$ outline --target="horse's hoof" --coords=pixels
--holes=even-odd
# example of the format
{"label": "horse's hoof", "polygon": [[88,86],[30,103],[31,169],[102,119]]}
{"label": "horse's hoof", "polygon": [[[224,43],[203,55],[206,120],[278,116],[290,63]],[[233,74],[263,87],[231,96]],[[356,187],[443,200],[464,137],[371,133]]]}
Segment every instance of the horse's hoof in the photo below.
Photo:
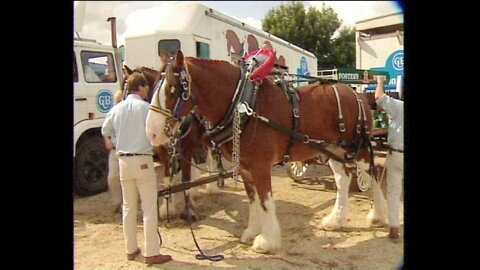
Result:
{"label": "horse's hoof", "polygon": [[382,228],[386,226],[386,223],[384,222],[380,219],[374,219],[369,222],[368,227],[377,228]]}
{"label": "horse's hoof", "polygon": [[322,224],[321,224],[324,230],[331,231],[338,230],[342,228],[342,223],[338,220],[329,216],[327,216],[322,220]]}
{"label": "horse's hoof", "polygon": [[[190,213],[190,220],[192,223],[196,222],[200,219],[198,215],[195,213]],[[180,217],[184,220],[188,222],[189,218],[187,213],[183,212],[185,213],[182,213]]]}
{"label": "horse's hoof", "polygon": [[248,229],[249,228],[245,229],[240,239],[240,242],[243,243],[249,243],[253,241],[257,235],[261,234],[259,233],[255,233],[250,230]]}
{"label": "horse's hoof", "polygon": [[383,217],[385,216],[378,213],[380,212],[374,212],[373,209],[368,213],[367,218],[367,227],[378,228],[385,227],[387,224],[386,217]]}
{"label": "horse's hoof", "polygon": [[208,186],[206,188],[206,193],[209,194],[217,194],[221,192],[221,189],[215,184],[216,185]]}
{"label": "horse's hoof", "polygon": [[166,220],[168,216],[171,219],[175,217],[176,215],[176,211],[175,213],[174,207],[170,206],[169,211],[167,211],[166,203],[165,203],[161,205],[159,211],[159,218],[163,220]]}
{"label": "horse's hoof", "polygon": [[114,206],[113,214],[114,213],[115,214],[123,212],[121,211],[122,209],[121,205],[116,205],[118,206]]}
{"label": "horse's hoof", "polygon": [[261,234],[256,237],[252,246],[252,250],[258,253],[262,253],[264,254],[269,253],[273,253],[280,248],[280,241],[269,241]]}

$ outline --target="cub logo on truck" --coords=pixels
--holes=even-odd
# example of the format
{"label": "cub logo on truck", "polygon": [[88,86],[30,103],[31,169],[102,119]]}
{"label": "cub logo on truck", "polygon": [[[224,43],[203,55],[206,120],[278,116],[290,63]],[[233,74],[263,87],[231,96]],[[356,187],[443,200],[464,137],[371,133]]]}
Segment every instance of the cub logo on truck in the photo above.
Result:
{"label": "cub logo on truck", "polygon": [[404,56],[403,51],[398,53],[393,56],[392,64],[394,69],[397,70],[403,70],[404,62]]}
{"label": "cub logo on truck", "polygon": [[100,90],[97,95],[97,107],[99,111],[103,113],[107,113],[113,106],[113,97],[112,93],[108,90]]}

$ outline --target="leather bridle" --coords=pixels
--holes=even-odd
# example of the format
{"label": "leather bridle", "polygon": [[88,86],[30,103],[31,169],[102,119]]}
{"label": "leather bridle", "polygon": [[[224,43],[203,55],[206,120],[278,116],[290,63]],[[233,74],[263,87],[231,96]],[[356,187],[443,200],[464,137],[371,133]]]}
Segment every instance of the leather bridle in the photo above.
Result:
{"label": "leather bridle", "polygon": [[[191,95],[186,71],[183,70],[179,72],[181,73],[175,72],[172,74],[180,77],[180,85],[174,85],[177,100],[174,106],[173,111],[167,108],[162,108],[159,96],[160,95],[159,91],[166,79],[165,74],[167,73],[163,71],[162,75],[165,77],[159,81],[156,85],[154,89],[154,95],[157,94],[157,105],[150,104],[150,110],[161,114],[167,117],[175,118],[180,121],[181,117],[180,116],[184,108],[186,103],[190,98]],[[168,65],[171,65],[171,62],[168,62],[166,71],[168,70]]]}

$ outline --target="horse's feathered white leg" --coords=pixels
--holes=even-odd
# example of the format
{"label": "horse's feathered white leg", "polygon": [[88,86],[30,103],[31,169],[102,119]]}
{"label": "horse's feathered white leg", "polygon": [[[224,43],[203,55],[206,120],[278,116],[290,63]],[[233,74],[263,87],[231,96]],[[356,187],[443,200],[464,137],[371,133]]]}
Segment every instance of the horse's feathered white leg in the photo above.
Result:
{"label": "horse's feathered white leg", "polygon": [[[179,192],[171,194],[171,198],[169,202],[168,203],[168,213],[167,210],[167,199],[163,198],[162,203],[159,207],[159,218],[162,219],[166,219],[167,217],[167,212],[169,216],[169,218],[174,218],[179,215],[179,214],[185,207],[185,205],[183,193]],[[174,185],[179,182],[180,176],[180,174],[177,174],[172,181],[172,185]],[[170,186],[170,177],[164,177],[164,182],[168,188],[169,184]]]}
{"label": "horse's feathered white leg", "polygon": [[167,214],[168,214],[170,219],[172,219],[178,216],[185,207],[184,195],[182,191],[177,193],[171,194],[171,199],[168,203],[168,213],[167,211],[167,199],[163,198],[159,209],[160,213],[159,215],[160,219],[167,219]]}
{"label": "horse's feathered white leg", "polygon": [[[208,148],[207,151],[206,158],[207,170],[211,172],[214,171],[214,160],[212,156],[212,152],[211,148]],[[214,182],[206,184],[206,192],[209,194],[215,194],[221,192],[220,188],[218,187],[217,182]],[[211,173],[208,174],[211,175]]]}
{"label": "horse's feathered white leg", "polygon": [[376,180],[372,180],[373,196],[373,206],[370,210],[367,216],[367,227],[382,227],[387,224],[387,220],[386,201],[381,190],[380,185]]}
{"label": "horse's feathered white leg", "polygon": [[[194,187],[188,190],[187,191],[187,192],[192,199],[198,198],[200,196],[200,192],[201,186],[196,186],[198,187]],[[200,178],[201,174],[200,170],[196,167],[195,166],[191,166],[191,181],[195,181]],[[192,158],[192,165],[194,161]]]}
{"label": "horse's feathered white leg", "polygon": [[248,226],[244,231],[240,239],[240,242],[245,243],[247,243],[253,240],[256,236],[260,234],[262,230],[262,216],[260,211],[264,211],[261,208],[260,203],[257,192],[255,191],[253,196],[253,200],[250,202],[249,209],[249,215]]}
{"label": "horse's feathered white leg", "polygon": [[[375,226],[376,227],[380,227],[385,225],[387,221],[386,202],[380,187],[380,183],[379,183],[371,176],[372,193],[373,201],[373,206],[370,210],[367,216],[367,227]],[[363,171],[368,172],[369,168],[369,164],[362,161],[357,162],[357,167]]]}
{"label": "horse's feathered white leg", "polygon": [[351,178],[346,174],[343,164],[334,160],[330,159],[329,164],[334,174],[337,190],[336,199],[334,207],[331,213],[322,220],[322,225],[325,230],[336,230],[341,228],[345,224],[348,211],[348,194],[350,182]]}
{"label": "horse's feathered white leg", "polygon": [[255,251],[261,253],[269,253],[277,251],[281,248],[281,232],[278,220],[276,214],[275,203],[272,196],[272,193],[270,192],[264,202],[265,209],[260,209],[260,213],[262,222],[262,228],[261,233],[255,239],[252,248]]}

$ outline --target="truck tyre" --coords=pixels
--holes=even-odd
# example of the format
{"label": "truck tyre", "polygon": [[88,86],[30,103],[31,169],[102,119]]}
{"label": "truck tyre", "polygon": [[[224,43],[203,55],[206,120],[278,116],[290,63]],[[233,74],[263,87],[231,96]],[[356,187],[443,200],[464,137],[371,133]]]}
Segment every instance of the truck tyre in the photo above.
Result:
{"label": "truck tyre", "polygon": [[296,182],[300,181],[304,176],[306,172],[308,165],[307,163],[299,162],[288,162],[286,168],[287,166],[287,173],[292,180],[293,178],[294,182]]}
{"label": "truck tyre", "polygon": [[89,136],[78,145],[75,160],[75,170],[74,189],[77,194],[81,196],[91,196],[106,191],[108,188],[107,178],[108,174],[108,151],[105,147],[103,138],[99,136]]}

